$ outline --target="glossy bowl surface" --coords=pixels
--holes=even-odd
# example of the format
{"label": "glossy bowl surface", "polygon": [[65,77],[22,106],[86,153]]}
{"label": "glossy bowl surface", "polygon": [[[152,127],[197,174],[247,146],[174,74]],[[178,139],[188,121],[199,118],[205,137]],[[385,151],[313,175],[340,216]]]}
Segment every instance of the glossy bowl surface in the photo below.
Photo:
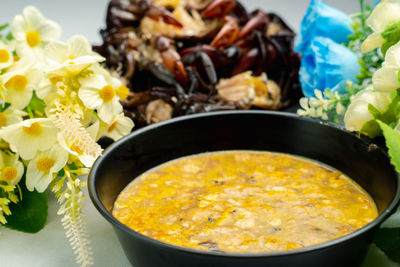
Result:
{"label": "glossy bowl surface", "polygon": [[[385,152],[368,140],[362,140],[355,135],[337,126],[287,113],[262,111],[225,111],[180,117],[137,130],[110,146],[93,166],[89,175],[89,193],[92,201],[103,217],[111,223],[121,243],[126,255],[134,267],[264,267],[268,266],[325,267],[359,266],[362,261],[371,242],[374,231],[396,208],[400,200],[399,178]],[[380,214],[378,218],[364,227],[346,236],[321,244],[301,249],[271,253],[257,254],[239,254],[201,251],[169,245],[144,236],[130,229],[115,219],[110,212],[116,198],[123,188],[139,175],[147,170],[167,161],[189,155],[220,150],[257,150],[281,152],[302,156],[322,162],[343,172],[360,184],[372,197],[376,203]]]}

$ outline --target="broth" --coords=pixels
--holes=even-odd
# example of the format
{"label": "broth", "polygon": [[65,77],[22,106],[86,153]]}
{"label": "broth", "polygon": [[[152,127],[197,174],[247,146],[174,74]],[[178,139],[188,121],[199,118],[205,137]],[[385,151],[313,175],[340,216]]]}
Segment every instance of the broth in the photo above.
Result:
{"label": "broth", "polygon": [[372,199],[359,185],[342,173],[319,163],[300,157],[279,153],[248,151],[225,151],[199,154],[170,161],[148,171],[132,181],[119,195],[114,205],[112,213],[120,221],[132,229],[144,235],[166,243],[189,248],[234,253],[259,253],[281,251],[301,248],[314,245],[344,236],[366,225],[378,216],[377,209]]}

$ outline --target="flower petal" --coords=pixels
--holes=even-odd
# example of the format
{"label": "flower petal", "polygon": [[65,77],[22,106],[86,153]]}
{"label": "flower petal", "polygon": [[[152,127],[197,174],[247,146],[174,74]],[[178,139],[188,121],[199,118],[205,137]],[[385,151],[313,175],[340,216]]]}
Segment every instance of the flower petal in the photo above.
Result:
{"label": "flower petal", "polygon": [[96,88],[81,88],[78,93],[79,98],[81,99],[87,108],[91,109],[95,109],[99,107],[103,104],[103,100],[100,98],[99,94],[99,90]]}
{"label": "flower petal", "polygon": [[46,19],[42,24],[38,30],[39,30],[40,36],[42,41],[47,42],[48,42],[59,39],[61,37],[62,31],[61,27],[58,24],[51,20]]}
{"label": "flower petal", "polygon": [[375,72],[372,78],[373,85],[375,90],[380,91],[396,91],[400,86],[398,77],[399,69],[399,68],[393,66],[387,65],[383,65],[383,67]]}
{"label": "flower petal", "polygon": [[[38,9],[33,6],[28,6],[24,8],[23,12],[23,16],[29,26],[32,27],[34,26],[39,27],[42,23],[44,19],[45,19],[43,15]],[[28,30],[37,30],[37,28],[32,28]]]}
{"label": "flower petal", "polygon": [[114,98],[114,99],[106,103],[103,103],[98,109],[98,114],[99,116],[104,122],[109,123],[111,122],[114,116],[122,112],[123,109],[121,104],[119,102],[117,97]]}
{"label": "flower petal", "polygon": [[381,47],[385,42],[385,41],[380,32],[375,32],[377,33],[373,33],[367,37],[368,38],[364,40],[361,47],[362,53],[367,53],[378,47]]}
{"label": "flower petal", "polygon": [[93,53],[89,42],[84,36],[80,35],[75,35],[68,40],[69,51],[69,55],[72,57],[76,58],[89,55]]}

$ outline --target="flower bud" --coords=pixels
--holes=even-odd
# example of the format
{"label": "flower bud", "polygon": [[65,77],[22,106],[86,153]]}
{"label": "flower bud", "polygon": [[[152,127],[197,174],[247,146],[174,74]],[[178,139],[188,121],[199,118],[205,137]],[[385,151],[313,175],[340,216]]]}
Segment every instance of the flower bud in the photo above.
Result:
{"label": "flower bud", "polygon": [[368,107],[370,103],[374,107],[381,112],[385,112],[391,101],[390,93],[384,92],[380,92],[376,91],[371,87],[366,89],[359,92],[351,98],[351,103],[348,108],[345,114],[344,120],[346,128],[351,131],[360,131],[367,122],[374,119],[373,115],[370,112]]}

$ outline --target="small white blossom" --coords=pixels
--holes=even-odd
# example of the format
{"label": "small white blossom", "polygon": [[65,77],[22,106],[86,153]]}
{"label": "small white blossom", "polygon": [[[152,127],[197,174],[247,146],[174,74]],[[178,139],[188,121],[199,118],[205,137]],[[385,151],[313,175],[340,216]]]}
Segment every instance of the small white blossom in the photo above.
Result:
{"label": "small white blossom", "polygon": [[114,116],[122,112],[122,106],[119,102],[119,98],[116,92],[116,87],[111,81],[107,81],[104,76],[100,75],[93,75],[92,77],[86,78],[80,80],[81,86],[78,93],[79,97],[87,108],[92,109],[96,109],[100,118],[108,124],[111,122]]}
{"label": "small white blossom", "polygon": [[32,192],[35,188],[39,192],[43,192],[48,186],[58,172],[64,167],[67,162],[68,158],[68,152],[63,149],[59,144],[55,144],[48,150],[37,153],[35,157],[30,161],[27,168],[26,179],[26,185],[28,190]]}
{"label": "small white blossom", "polygon": [[29,103],[33,95],[33,91],[39,83],[43,76],[43,72],[34,64],[35,59],[31,56],[26,55],[19,61],[10,67],[0,78],[2,84],[6,91],[5,95],[3,100],[10,103],[12,107],[16,108],[21,109],[25,108]]}
{"label": "small white blossom", "polygon": [[21,158],[28,160],[32,159],[38,151],[42,151],[47,150],[53,146],[56,142],[57,136],[57,129],[50,119],[46,118],[40,118],[36,119],[31,119],[23,121],[19,123],[4,127],[0,129],[0,137],[6,141],[10,144],[10,149],[14,152],[20,154]]}
{"label": "small white blossom", "polygon": [[102,123],[101,128],[99,133],[101,136],[105,136],[109,137],[115,141],[130,133],[134,125],[133,121],[129,118],[125,117],[123,113],[120,113],[114,117],[110,124],[106,125],[107,124]]}
{"label": "small white blossom", "polygon": [[75,35],[69,39],[66,44],[60,41],[53,42],[46,47],[45,57],[48,67],[48,73],[55,75],[62,75],[71,74],[75,75],[79,73],[86,68],[93,64],[104,60],[104,58],[93,52],[90,44],[88,40],[84,37],[80,35]]}
{"label": "small white blossom", "polygon": [[40,59],[42,58],[43,50],[46,45],[50,42],[57,40],[61,35],[61,29],[59,25],[53,21],[45,18],[39,10],[32,6],[28,6],[24,8],[22,15],[18,15],[13,19],[11,27],[11,31],[13,36],[17,42],[17,52],[19,56],[23,56],[27,53],[33,53]]}
{"label": "small white blossom", "polygon": [[19,155],[17,154],[9,154],[2,151],[0,151],[0,180],[8,183],[9,184],[16,185],[21,179],[24,172],[24,168],[22,162],[19,161]]}

